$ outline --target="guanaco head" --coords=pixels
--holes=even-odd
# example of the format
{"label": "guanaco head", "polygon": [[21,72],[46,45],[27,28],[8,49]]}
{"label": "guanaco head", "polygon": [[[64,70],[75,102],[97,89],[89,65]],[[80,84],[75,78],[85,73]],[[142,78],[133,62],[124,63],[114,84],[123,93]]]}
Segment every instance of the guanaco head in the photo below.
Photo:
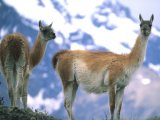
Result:
{"label": "guanaco head", "polygon": [[55,39],[56,37],[56,36],[53,29],[51,28],[52,26],[52,22],[50,25],[46,26],[42,26],[42,23],[40,19],[39,24],[39,26],[40,32],[42,36],[43,40],[48,41],[52,39]]}
{"label": "guanaco head", "polygon": [[151,32],[152,24],[152,23],[154,19],[154,17],[153,13],[150,19],[151,20],[143,20],[142,16],[141,15],[140,13],[139,18],[141,22],[140,25],[141,33],[145,36],[149,36]]}

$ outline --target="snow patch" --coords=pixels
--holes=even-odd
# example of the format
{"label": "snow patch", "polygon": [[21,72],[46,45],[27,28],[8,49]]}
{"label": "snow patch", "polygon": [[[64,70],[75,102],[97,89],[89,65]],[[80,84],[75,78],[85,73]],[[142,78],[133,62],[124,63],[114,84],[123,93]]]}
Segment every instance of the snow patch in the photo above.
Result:
{"label": "snow patch", "polygon": [[143,85],[147,85],[151,83],[151,80],[147,78],[143,78],[142,80],[141,78],[141,81]]}
{"label": "snow patch", "polygon": [[43,73],[42,76],[42,78],[47,78],[48,77],[48,73]]}
{"label": "snow patch", "polygon": [[149,68],[150,68],[155,71],[159,73],[160,71],[160,65],[155,65],[151,63],[149,63]]}
{"label": "snow patch", "polygon": [[61,91],[59,94],[57,97],[58,98],[43,98],[44,92],[46,90],[42,89],[41,89],[37,96],[33,97],[29,95],[28,96],[28,103],[29,107],[36,109],[43,110],[41,109],[43,106],[45,111],[46,109],[46,112],[50,114],[54,111],[55,111],[59,110],[63,101],[63,94]]}

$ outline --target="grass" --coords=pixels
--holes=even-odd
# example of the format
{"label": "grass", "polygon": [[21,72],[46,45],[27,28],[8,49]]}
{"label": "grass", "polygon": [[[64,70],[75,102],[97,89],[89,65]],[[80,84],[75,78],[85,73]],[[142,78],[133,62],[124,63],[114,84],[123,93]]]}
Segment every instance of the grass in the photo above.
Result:
{"label": "grass", "polygon": [[[52,116],[48,116],[47,113],[43,113],[38,111],[39,110],[34,110],[27,108],[29,109],[20,109],[16,107],[10,107],[4,106],[4,98],[0,96],[0,120],[59,120],[57,119]],[[1,81],[0,83],[1,85]]]}
{"label": "grass", "polygon": [[160,117],[156,116],[148,119],[146,120],[160,120]]}
{"label": "grass", "polygon": [[38,112],[37,110],[34,111],[28,108],[29,109],[23,110],[25,109],[20,109],[16,107],[12,107],[0,106],[0,120],[59,120],[51,116],[48,116],[47,113]]}
{"label": "grass", "polygon": [[[140,120],[138,119],[134,116],[133,116],[129,118],[122,117],[120,120]],[[160,120],[160,117],[156,116],[152,117],[145,120]],[[101,120],[110,120],[107,114],[105,114],[104,118]],[[93,118],[92,118],[92,120],[97,120]],[[115,118],[115,120],[116,120],[116,119]]]}

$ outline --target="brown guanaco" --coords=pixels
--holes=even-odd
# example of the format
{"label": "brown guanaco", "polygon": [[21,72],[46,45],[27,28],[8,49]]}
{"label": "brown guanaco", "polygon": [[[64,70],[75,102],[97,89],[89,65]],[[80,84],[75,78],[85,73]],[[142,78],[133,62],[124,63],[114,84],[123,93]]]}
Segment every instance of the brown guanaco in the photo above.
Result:
{"label": "brown guanaco", "polygon": [[28,86],[28,82],[29,76],[32,70],[41,60],[45,52],[45,49],[48,41],[55,38],[56,37],[54,32],[52,28],[51,29],[52,24],[51,24],[48,26],[42,26],[42,24],[40,20],[39,22],[39,27],[40,31],[39,32],[36,40],[34,46],[33,46],[30,51],[29,45],[26,38],[20,33],[14,33],[6,35],[2,40],[1,44],[0,45],[0,65],[1,71],[4,76],[5,80],[6,78],[8,88],[9,96],[11,102],[11,106],[15,107],[16,106],[17,99],[18,101],[18,107],[20,107],[20,98],[22,97],[24,108],[27,108],[27,102]]}
{"label": "brown guanaco", "polygon": [[113,120],[114,118],[114,109],[116,113],[116,120],[120,120],[120,114],[125,87],[129,84],[131,75],[135,72],[140,65],[142,65],[146,51],[147,44],[148,40],[148,38],[151,32],[152,24],[154,18],[153,14],[150,19],[151,20],[143,20],[143,19],[140,14],[139,16],[140,22],[140,33],[137,38],[135,44],[133,48],[129,54],[118,54],[110,52],[95,52],[91,51],[73,50],[74,51],[68,50],[64,50],[57,53],[53,56],[52,63],[54,67],[58,73],[62,81],[64,93],[64,104],[66,109],[68,113],[69,120],[74,120],[74,118],[72,110],[72,106],[75,99],[75,97],[78,86],[81,86],[82,88],[90,93],[99,93],[108,92],[109,94],[110,115],[110,119]]}

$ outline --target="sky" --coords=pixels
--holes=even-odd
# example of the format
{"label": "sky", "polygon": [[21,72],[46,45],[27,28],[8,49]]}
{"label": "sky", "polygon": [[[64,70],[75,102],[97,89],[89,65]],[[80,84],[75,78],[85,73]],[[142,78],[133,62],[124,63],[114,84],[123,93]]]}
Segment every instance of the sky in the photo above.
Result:
{"label": "sky", "polygon": [[160,1],[158,0],[119,0],[121,3],[129,7],[131,11],[132,16],[136,19],[138,20],[138,16],[140,12],[144,18],[144,19],[148,19],[151,15],[152,14],[154,14],[154,19],[155,17],[153,24],[154,25],[158,27],[159,29],[160,27],[160,23],[159,25],[160,19],[160,12],[159,5]]}

